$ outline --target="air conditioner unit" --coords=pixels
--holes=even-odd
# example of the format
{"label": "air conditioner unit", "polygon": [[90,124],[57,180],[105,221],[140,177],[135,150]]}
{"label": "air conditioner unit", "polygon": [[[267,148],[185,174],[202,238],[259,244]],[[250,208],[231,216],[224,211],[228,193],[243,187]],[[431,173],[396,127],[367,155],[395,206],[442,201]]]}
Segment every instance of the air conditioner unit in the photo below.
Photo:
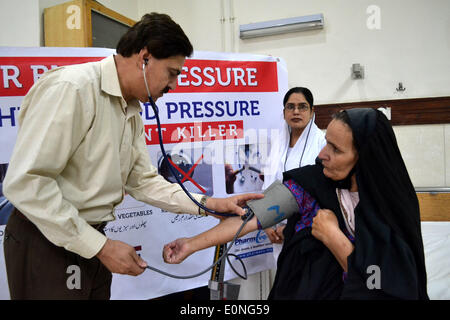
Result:
{"label": "air conditioner unit", "polygon": [[317,14],[313,15],[297,17],[275,20],[240,25],[240,39],[248,39],[257,37],[274,35],[287,33],[307,30],[318,29],[322,29],[324,24],[323,14]]}

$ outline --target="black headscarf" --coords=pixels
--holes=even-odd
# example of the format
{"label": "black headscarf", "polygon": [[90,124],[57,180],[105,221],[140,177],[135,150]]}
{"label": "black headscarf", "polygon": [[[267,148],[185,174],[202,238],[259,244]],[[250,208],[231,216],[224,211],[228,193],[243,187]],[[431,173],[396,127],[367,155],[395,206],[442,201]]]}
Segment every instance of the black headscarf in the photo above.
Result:
{"label": "black headscarf", "polygon": [[[354,169],[356,174],[360,202],[355,213],[355,237],[357,241],[354,252],[349,258],[349,280],[354,272],[363,273],[369,262],[380,267],[382,280],[381,286],[389,294],[406,298],[428,299],[426,283],[426,272],[420,218],[419,203],[412,183],[402,157],[392,128],[388,120],[383,113],[377,110],[368,108],[359,108],[342,111],[347,114],[354,141],[359,157]],[[383,273],[383,268],[392,271]],[[399,283],[403,277],[405,283]],[[390,252],[392,256],[385,256]]]}

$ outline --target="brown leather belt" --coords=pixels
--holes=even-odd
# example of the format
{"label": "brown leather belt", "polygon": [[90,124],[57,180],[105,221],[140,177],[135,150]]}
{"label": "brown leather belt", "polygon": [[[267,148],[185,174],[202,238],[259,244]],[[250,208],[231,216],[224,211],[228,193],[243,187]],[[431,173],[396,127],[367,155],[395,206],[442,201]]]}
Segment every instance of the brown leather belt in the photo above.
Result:
{"label": "brown leather belt", "polygon": [[[94,228],[98,231],[102,232],[105,227],[107,224],[107,222],[102,222],[102,223],[91,225]],[[27,217],[16,208],[15,207],[13,212],[19,217],[24,220],[29,222],[32,223]]]}

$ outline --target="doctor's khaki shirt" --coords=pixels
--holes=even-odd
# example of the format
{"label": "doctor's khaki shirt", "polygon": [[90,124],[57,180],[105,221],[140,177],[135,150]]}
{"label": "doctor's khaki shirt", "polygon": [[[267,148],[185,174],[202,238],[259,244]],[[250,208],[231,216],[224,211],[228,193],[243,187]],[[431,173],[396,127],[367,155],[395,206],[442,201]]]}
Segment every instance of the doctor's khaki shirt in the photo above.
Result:
{"label": "doctor's khaki shirt", "polygon": [[[85,258],[91,258],[101,250],[107,238],[90,225],[115,220],[114,208],[121,203],[126,193],[138,200],[174,213],[198,213],[196,205],[187,197],[180,187],[165,180],[151,163],[145,141],[144,126],[139,113],[141,109],[137,100],[128,103],[123,99],[113,55],[99,61],[58,68],[46,73],[39,79],[24,98],[19,115],[19,129],[15,146],[3,185],[4,193],[14,206],[33,222],[49,241]],[[193,194],[196,200],[200,201],[201,195]]]}

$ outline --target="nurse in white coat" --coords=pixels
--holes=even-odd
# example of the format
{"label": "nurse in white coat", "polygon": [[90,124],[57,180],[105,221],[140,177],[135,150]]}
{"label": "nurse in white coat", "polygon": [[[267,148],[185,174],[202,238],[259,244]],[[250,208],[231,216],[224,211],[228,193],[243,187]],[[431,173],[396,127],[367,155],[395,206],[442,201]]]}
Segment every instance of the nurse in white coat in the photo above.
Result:
{"label": "nurse in white coat", "polygon": [[[282,176],[283,172],[300,167],[314,164],[316,158],[321,150],[326,144],[325,135],[317,126],[314,122],[314,102],[312,93],[309,89],[302,87],[293,87],[285,95],[283,102],[284,109],[283,114],[284,119],[283,128],[279,138],[272,139],[272,149],[268,164],[264,171],[264,179],[263,190],[269,186],[276,180],[282,181]],[[266,234],[274,244],[274,255],[276,260],[281,249],[283,224],[277,227],[265,229]]]}

